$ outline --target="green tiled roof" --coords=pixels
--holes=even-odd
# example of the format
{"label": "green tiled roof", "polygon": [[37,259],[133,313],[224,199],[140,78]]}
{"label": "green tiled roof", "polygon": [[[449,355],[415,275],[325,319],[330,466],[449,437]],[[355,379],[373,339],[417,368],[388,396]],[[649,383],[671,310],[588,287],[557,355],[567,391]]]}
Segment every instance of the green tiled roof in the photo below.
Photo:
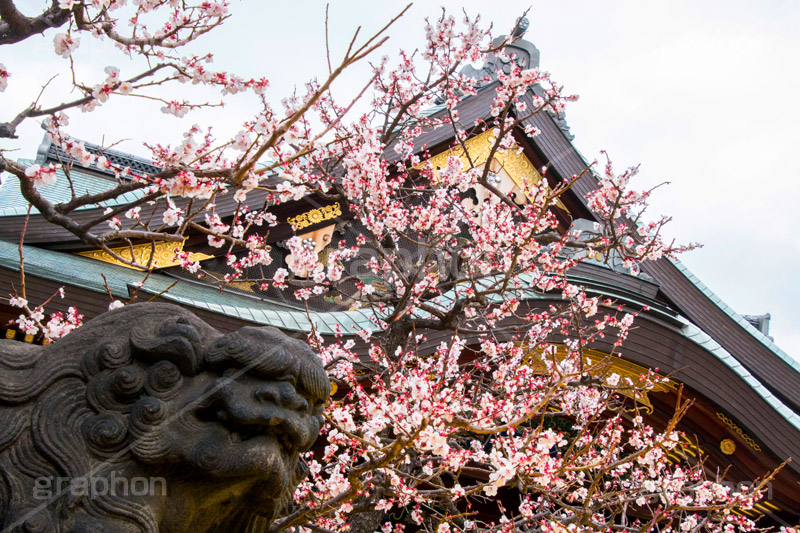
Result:
{"label": "green tiled roof", "polygon": [[800,417],[776,397],[733,356],[709,336],[687,320],[681,317],[680,319],[684,324],[682,332],[685,337],[711,353],[735,372],[760,396],[775,410],[779,413],[797,429],[800,430]]}
{"label": "green tiled roof", "polygon": [[[254,323],[300,332],[308,332],[312,321],[318,333],[330,335],[335,333],[338,327],[343,334],[350,335],[363,328],[373,331],[377,328],[370,319],[373,315],[369,309],[331,312],[302,312],[288,309],[279,304],[228,292],[195,282],[179,279],[154,271],[141,288],[142,293],[154,295],[170,289],[161,297],[187,306],[202,309]],[[106,294],[106,281],[108,289],[115,298],[127,300],[136,288],[136,282],[145,277],[143,273],[77,255],[27,246],[23,246],[26,274]],[[680,319],[684,324],[682,332],[686,338],[699,345],[730,367],[737,374],[770,405],[800,431],[800,417],[778,399],[728,352],[709,336],[686,320]],[[19,271],[18,244],[0,241],[0,267]],[[533,291],[525,288],[531,281],[530,276],[522,275],[519,280],[521,287],[518,291],[523,298],[532,299],[540,297]],[[452,299],[452,295],[444,295],[439,304],[445,308]],[[748,327],[755,336],[762,334],[739,317],[743,327]],[[630,301],[629,297],[619,297],[623,301]],[[689,272],[678,263],[684,273]]]}
{"label": "green tiled roof", "polygon": [[[162,297],[191,307],[206,310],[251,322],[299,332],[310,331],[312,321],[316,330],[322,334],[333,334],[339,331],[345,335],[353,335],[362,328],[374,332],[378,328],[372,320],[378,316],[376,312],[369,309],[346,310],[333,312],[303,312],[288,308],[283,304],[221,290],[205,284],[173,277],[156,271],[151,274],[140,290],[145,293],[158,294],[170,288]],[[143,273],[119,266],[68,253],[27,246],[23,246],[26,272],[31,275],[105,294],[104,276],[111,294],[116,298],[127,300],[136,288],[136,283],[146,277]],[[0,241],[0,266],[13,270],[19,270],[18,244]],[[522,274],[516,281],[515,297],[522,299],[535,299],[541,296],[529,288],[533,278],[528,274]],[[437,299],[436,305],[444,311],[452,305],[454,295],[448,292]],[[492,294],[492,299],[499,302],[503,298]],[[485,279],[482,283],[491,284],[491,279]],[[619,297],[614,294],[606,294],[612,297]],[[420,311],[419,316],[426,315]]]}
{"label": "green tiled roof", "polygon": [[[20,192],[19,185],[16,177],[6,173],[3,177],[3,182],[0,186],[0,216],[25,215],[29,205]],[[77,196],[101,193],[116,186],[116,182],[108,177],[100,177],[75,167],[70,172],[70,177]],[[56,172],[57,178],[54,184],[43,185],[38,187],[39,192],[48,200],[54,203],[68,202],[72,197],[69,181],[62,168]],[[101,207],[112,207],[129,203],[141,196],[141,191],[133,191],[120,196],[110,201],[100,203]],[[19,160],[20,164],[28,166],[34,163],[30,160]],[[97,207],[96,205],[89,205],[79,209],[85,209]],[[38,212],[35,208],[31,212]]]}
{"label": "green tiled roof", "polygon": [[[327,335],[335,334],[337,323],[342,333],[352,335],[363,327],[374,331],[375,327],[369,320],[370,312],[361,310],[343,311],[332,313],[304,312],[287,309],[284,305],[236,294],[199,283],[175,278],[158,272],[152,272],[141,289],[142,293],[153,295],[169,289],[162,297],[191,307],[207,310],[258,324],[272,326],[287,330],[306,332],[310,330],[311,320],[319,333]],[[127,300],[136,289],[136,283],[146,278],[144,273],[77,255],[28,246],[23,246],[26,274],[105,294],[104,275],[109,290],[115,298]],[[18,244],[0,241],[0,267],[19,271]]]}
{"label": "green tiled roof", "polygon": [[723,301],[679,261],[672,261],[676,268],[719,308],[723,311],[750,334],[763,344],[777,356],[789,365],[796,371],[800,373],[800,362],[793,358],[777,346],[772,339],[769,338],[751,324],[732,308]]}

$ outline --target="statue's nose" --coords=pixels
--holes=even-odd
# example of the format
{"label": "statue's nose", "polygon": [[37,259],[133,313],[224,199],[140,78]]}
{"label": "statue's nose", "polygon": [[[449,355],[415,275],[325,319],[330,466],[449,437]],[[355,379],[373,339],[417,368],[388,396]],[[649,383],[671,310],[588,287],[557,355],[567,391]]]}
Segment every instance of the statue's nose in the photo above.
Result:
{"label": "statue's nose", "polygon": [[291,410],[303,412],[308,411],[308,403],[306,399],[298,393],[291,383],[279,381],[265,384],[260,386],[254,391],[254,395],[257,400],[265,402],[271,402],[284,408]]}

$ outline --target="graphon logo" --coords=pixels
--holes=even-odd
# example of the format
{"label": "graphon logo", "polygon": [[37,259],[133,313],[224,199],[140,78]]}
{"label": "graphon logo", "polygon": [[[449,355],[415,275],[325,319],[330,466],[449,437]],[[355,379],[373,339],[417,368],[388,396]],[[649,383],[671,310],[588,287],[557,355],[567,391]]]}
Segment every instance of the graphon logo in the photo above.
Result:
{"label": "graphon logo", "polygon": [[161,477],[122,477],[113,472],[107,476],[84,476],[76,478],[60,477],[40,477],[35,480],[33,495],[34,499],[43,500],[57,498],[63,495],[76,496],[82,496],[92,498],[106,496],[141,496],[166,495],[166,479]]}

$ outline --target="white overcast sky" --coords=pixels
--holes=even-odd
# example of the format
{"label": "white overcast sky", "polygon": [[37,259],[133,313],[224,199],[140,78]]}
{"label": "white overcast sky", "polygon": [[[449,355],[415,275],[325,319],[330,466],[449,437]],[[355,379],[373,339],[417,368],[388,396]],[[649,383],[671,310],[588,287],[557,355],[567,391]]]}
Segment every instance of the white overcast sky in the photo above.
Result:
{"label": "white overcast sky", "polygon": [[[705,246],[682,257],[685,264],[729,305],[742,314],[772,313],[771,333],[780,347],[800,360],[800,290],[797,279],[800,260],[800,206],[800,178],[795,158],[800,142],[800,4],[794,0],[656,1],[626,0],[538,1],[531,6],[531,27],[525,37],[541,50],[541,66],[581,99],[568,107],[567,116],[578,148],[590,161],[607,149],[618,167],[641,164],[640,188],[670,181],[652,198],[653,215],[673,215],[670,233],[682,242],[697,241]],[[325,5],[321,0],[284,3],[233,0],[232,17],[218,33],[207,36],[196,49],[216,52],[215,68],[271,79],[274,101],[309,78],[325,73],[323,20]],[[128,139],[120,148],[145,155],[141,141],[175,142],[187,124],[213,122],[220,132],[235,132],[239,123],[250,118],[252,99],[236,98],[224,109],[179,121],[158,112],[158,107],[111,101],[98,114],[71,113],[71,134],[95,142]],[[54,101],[61,83],[68,79],[65,60],[52,55],[52,32],[16,46],[0,48],[0,60],[11,72],[8,90],[0,97],[2,120],[29,103],[43,82],[60,71],[43,100]],[[418,3],[394,29],[384,51],[390,55],[400,47],[411,49],[422,42],[424,16],[437,16],[442,5],[452,12],[480,13],[485,21],[495,23],[495,34],[503,33],[530,4],[499,0]],[[334,59],[358,24],[366,31],[377,29],[403,6],[395,2],[331,1],[330,18]],[[76,58],[79,75],[94,83],[101,81],[105,64],[120,66],[124,78],[135,67],[89,37],[84,38]],[[36,124],[27,123],[18,142],[2,141],[3,148],[18,148],[17,157],[33,158],[42,135]],[[363,71],[357,71],[335,88],[345,96]],[[46,1],[25,0],[19,4],[31,14]]]}

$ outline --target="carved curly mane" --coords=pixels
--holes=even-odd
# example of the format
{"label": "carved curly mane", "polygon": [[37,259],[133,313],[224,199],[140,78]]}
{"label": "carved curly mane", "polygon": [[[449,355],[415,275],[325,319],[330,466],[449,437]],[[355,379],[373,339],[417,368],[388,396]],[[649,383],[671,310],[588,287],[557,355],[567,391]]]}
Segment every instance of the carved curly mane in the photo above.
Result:
{"label": "carved curly mane", "polygon": [[[48,347],[0,340],[0,522],[3,530],[34,532],[57,531],[123,531],[140,532],[221,531],[265,531],[305,472],[297,454],[311,446],[319,431],[321,408],[329,393],[329,384],[321,363],[305,344],[271,328],[247,328],[224,336],[181,307],[165,304],[136,304],[104,314]],[[156,480],[154,491],[138,494],[127,483],[134,478]],[[76,480],[101,486],[104,491],[75,491]]]}

